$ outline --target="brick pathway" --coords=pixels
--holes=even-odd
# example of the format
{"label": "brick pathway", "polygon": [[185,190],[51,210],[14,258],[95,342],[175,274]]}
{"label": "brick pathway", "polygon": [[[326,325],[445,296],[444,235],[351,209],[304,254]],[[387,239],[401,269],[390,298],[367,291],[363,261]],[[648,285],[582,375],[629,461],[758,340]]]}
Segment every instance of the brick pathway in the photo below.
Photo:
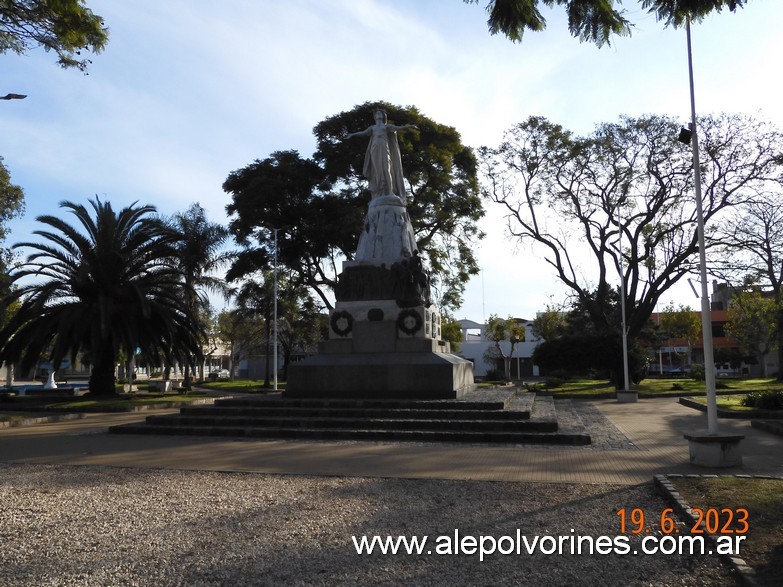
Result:
{"label": "brick pathway", "polygon": [[241,440],[183,437],[108,435],[107,426],[144,419],[141,414],[95,414],[79,420],[0,430],[0,462],[87,464],[205,470],[248,471],[279,474],[298,474],[552,482],[632,484],[646,483],[657,473],[715,473],[783,475],[783,438],[751,427],[748,421],[720,420],[720,431],[747,435],[743,445],[744,464],[741,468],[710,471],[689,465],[687,442],[682,434],[707,427],[705,414],[680,405],[673,399],[645,399],[633,404],[620,404],[613,400],[576,403],[575,408],[596,437],[596,444],[588,447],[505,446],[368,442],[322,442],[279,440]]}

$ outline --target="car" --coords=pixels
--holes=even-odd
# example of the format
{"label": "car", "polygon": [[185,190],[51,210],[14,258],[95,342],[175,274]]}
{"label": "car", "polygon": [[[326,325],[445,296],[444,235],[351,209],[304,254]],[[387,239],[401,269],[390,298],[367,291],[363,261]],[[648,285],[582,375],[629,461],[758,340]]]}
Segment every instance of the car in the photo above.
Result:
{"label": "car", "polygon": [[230,379],[230,371],[226,369],[221,369],[221,370],[209,372],[206,377],[210,380],[215,381],[219,379]]}

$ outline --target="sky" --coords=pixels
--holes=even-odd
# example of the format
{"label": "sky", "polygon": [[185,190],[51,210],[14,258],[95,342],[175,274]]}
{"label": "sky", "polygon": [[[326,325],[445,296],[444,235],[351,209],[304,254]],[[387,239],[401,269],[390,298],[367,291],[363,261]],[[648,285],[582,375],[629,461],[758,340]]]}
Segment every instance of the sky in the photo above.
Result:
{"label": "sky", "polygon": [[[432,120],[454,127],[469,147],[497,146],[508,128],[536,114],[579,134],[588,134],[598,123],[616,121],[622,115],[669,114],[688,122],[690,112],[685,30],[666,29],[631,0],[622,3],[635,27],[632,37],[615,38],[611,47],[598,48],[570,37],[562,11],[541,9],[548,23],[546,31],[526,34],[522,44],[488,34],[484,0],[474,5],[458,0],[171,0],[87,0],[87,5],[104,19],[110,35],[106,50],[92,58],[88,74],[58,68],[55,55],[36,49],[23,56],[0,55],[0,95],[10,92],[29,95],[25,100],[0,101],[0,152],[15,184],[25,189],[26,215],[12,222],[8,244],[30,239],[39,214],[59,213],[58,205],[63,199],[85,204],[96,196],[118,208],[137,202],[155,205],[162,214],[174,214],[198,201],[213,221],[224,223],[230,198],[221,187],[229,173],[278,150],[295,149],[307,157],[316,149],[312,128],[323,119],[368,101],[385,101],[404,106],[413,105]],[[783,48],[783,1],[750,0],[745,9],[713,15],[692,28],[696,106],[699,113],[738,112],[763,117],[783,128],[783,78],[779,71]],[[532,319],[549,304],[561,304],[568,294],[542,259],[542,251],[507,239],[502,209],[488,202],[482,226],[488,237],[475,245],[482,272],[467,284],[463,304],[454,317],[483,321],[490,313]],[[699,307],[689,286],[683,282],[661,300]]]}

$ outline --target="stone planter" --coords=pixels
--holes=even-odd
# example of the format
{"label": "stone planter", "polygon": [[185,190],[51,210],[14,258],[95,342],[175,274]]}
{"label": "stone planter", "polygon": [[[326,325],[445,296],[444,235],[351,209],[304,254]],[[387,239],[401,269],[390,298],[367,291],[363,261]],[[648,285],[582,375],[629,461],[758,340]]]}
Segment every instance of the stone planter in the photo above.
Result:
{"label": "stone planter", "polygon": [[742,466],[742,456],[740,448],[740,443],[744,435],[711,435],[704,433],[684,434],[684,436],[689,442],[689,449],[690,461],[693,465],[715,468],[722,468]]}
{"label": "stone planter", "polygon": [[173,382],[170,380],[164,380],[160,381],[149,381],[148,388],[150,392],[170,392],[173,386]]}

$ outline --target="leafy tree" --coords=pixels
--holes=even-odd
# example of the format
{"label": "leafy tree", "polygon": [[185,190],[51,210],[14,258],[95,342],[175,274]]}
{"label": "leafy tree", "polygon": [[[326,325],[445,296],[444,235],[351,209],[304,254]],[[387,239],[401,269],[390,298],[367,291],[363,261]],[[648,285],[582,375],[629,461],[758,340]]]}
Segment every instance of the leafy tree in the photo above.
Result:
{"label": "leafy tree", "polygon": [[287,378],[288,368],[294,355],[298,353],[314,352],[317,343],[328,337],[329,326],[328,317],[322,313],[316,301],[305,286],[294,287],[288,282],[284,282],[280,292],[284,297],[278,301],[278,340],[283,354],[283,372]]}
{"label": "leafy tree", "polygon": [[553,374],[584,375],[597,371],[603,376],[617,370],[617,361],[611,358],[620,355],[621,349],[619,337],[612,335],[598,335],[594,333],[572,334],[568,333],[552,340],[544,342],[535,348],[533,356],[534,363],[539,366],[543,374],[549,375]]}
{"label": "leafy tree", "polygon": [[183,276],[174,260],[173,235],[165,225],[153,216],[154,207],[133,205],[116,212],[110,204],[97,200],[89,202],[94,216],[84,206],[65,201],[60,206],[73,214],[83,232],[58,216],[41,216],[36,219],[47,227],[33,232],[44,242],[23,242],[14,246],[33,250],[23,265],[11,275],[12,281],[22,283],[5,299],[5,307],[18,299],[20,306],[0,333],[0,360],[17,364],[24,370],[30,370],[45,353],[57,369],[66,356],[74,361],[82,350],[89,356],[92,368],[88,390],[95,395],[114,394],[115,366],[120,350],[131,353],[140,347],[142,361],[155,364],[160,352],[169,361],[187,362],[193,356],[200,357],[201,333],[196,322],[182,302]]}
{"label": "leafy tree", "polygon": [[[776,310],[774,328],[770,331],[776,334],[775,346],[778,354],[778,364],[783,366],[783,193],[779,188],[762,192],[742,203],[727,220],[720,236],[725,246],[718,257],[722,271],[730,276],[748,278],[759,287],[770,292]],[[779,369],[778,379],[783,379],[783,369]],[[783,186],[783,180],[778,185]]]}
{"label": "leafy tree", "polygon": [[739,342],[744,353],[753,356],[762,366],[762,376],[767,377],[766,362],[764,358],[776,344],[777,334],[777,325],[776,320],[779,309],[775,299],[764,296],[758,287],[753,287],[745,291],[739,291],[733,294],[727,313],[727,321],[725,327],[727,334]]}
{"label": "leafy tree", "polygon": [[565,314],[561,309],[548,305],[545,311],[538,314],[534,320],[531,328],[534,336],[544,341],[550,341],[554,340],[563,334],[563,332],[566,327],[566,321]]}
{"label": "leafy tree", "polygon": [[732,347],[733,348],[714,348],[714,357],[716,364],[728,363],[731,368],[736,371],[741,367],[743,361],[755,364],[756,360],[756,357],[752,357],[744,356],[740,350]]}
{"label": "leafy tree", "polygon": [[263,325],[262,343],[266,362],[264,387],[270,387],[270,383],[272,344],[272,330],[274,319],[274,285],[272,272],[258,272],[250,279],[244,282],[237,292],[236,300],[240,314],[260,321]]}
{"label": "leafy tree", "polygon": [[258,271],[272,269],[274,257],[275,233],[277,228],[278,263],[294,272],[297,281],[311,287],[325,305],[329,305],[328,291],[336,284],[337,263],[340,257],[352,255],[351,250],[356,248],[357,239],[354,230],[361,225],[366,201],[360,201],[349,194],[325,192],[325,173],[315,161],[303,159],[294,151],[282,151],[274,153],[268,158],[231,173],[222,188],[232,194],[232,203],[227,208],[229,215],[235,215],[229,226],[230,231],[244,250],[240,252],[227,275],[229,281],[241,279]]}
{"label": "leafy tree", "polygon": [[365,146],[353,140],[343,140],[347,129],[366,128],[372,119],[372,111],[379,106],[385,108],[391,121],[399,125],[415,124],[419,129],[399,135],[399,143],[406,180],[410,183],[412,198],[408,202],[408,210],[420,250],[432,270],[433,284],[440,293],[440,306],[445,309],[458,306],[466,282],[478,269],[474,253],[475,241],[483,237],[476,224],[484,213],[478,190],[475,158],[472,150],[463,145],[456,130],[430,120],[413,107],[404,108],[386,103],[366,103],[326,119],[314,128],[319,147],[312,159],[304,159],[296,151],[280,151],[230,174],[223,187],[233,198],[227,210],[232,217],[229,229],[245,249],[229,272],[229,279],[237,279],[256,271],[258,267],[270,268],[274,254],[275,227],[278,231],[279,263],[291,270],[294,281],[312,287],[324,305],[331,308],[329,290],[335,287],[340,259],[353,259],[370,197],[362,172]]}
{"label": "leafy tree", "polygon": [[[285,373],[294,353],[305,351],[313,347],[328,331],[328,326],[323,324],[318,305],[306,287],[296,284],[286,274],[278,274],[277,287],[277,315],[278,321],[277,338],[284,363]],[[259,337],[261,344],[255,347],[263,349],[266,361],[264,386],[270,387],[271,361],[273,353],[274,335],[273,331],[275,309],[274,274],[269,271],[258,271],[242,284],[237,293],[238,313],[242,316],[253,318],[263,325],[263,334]]]}
{"label": "leafy tree", "polygon": [[[481,154],[485,183],[485,196],[505,208],[512,236],[536,244],[555,273],[579,301],[599,334],[610,330],[613,322],[612,298],[616,298],[615,286],[624,272],[626,321],[629,341],[640,336],[661,296],[684,276],[697,270],[698,249],[696,211],[693,196],[690,151],[675,140],[679,126],[669,117],[647,116],[637,119],[624,117],[617,123],[601,124],[587,137],[579,137],[541,117],[533,117],[511,129],[498,149],[483,149]],[[782,135],[769,125],[745,116],[702,117],[703,175],[703,206],[705,223],[714,223],[724,211],[746,200],[781,170]],[[707,233],[707,249],[712,250],[717,244],[712,227]]]}
{"label": "leafy tree", "polygon": [[443,316],[441,322],[441,339],[450,343],[450,347],[451,353],[455,354],[459,353],[463,339],[461,326],[455,319],[449,316]]}
{"label": "leafy tree", "polygon": [[[217,223],[211,222],[207,219],[205,210],[198,203],[194,203],[185,212],[174,215],[170,225],[176,236],[174,243],[175,253],[184,277],[184,300],[189,313],[199,319],[202,315],[200,309],[208,308],[209,302],[206,291],[221,293],[228,298],[230,290],[224,279],[216,276],[215,272],[225,267],[232,258],[232,253],[224,250],[224,246],[229,237],[227,228]],[[189,361],[185,364],[184,387],[190,388],[191,378]]]}
{"label": "leafy tree", "polygon": [[701,323],[698,313],[689,307],[681,304],[677,309],[673,303],[669,303],[664,309],[660,317],[660,323],[663,330],[669,338],[678,338],[685,339],[690,345],[698,338],[701,332]]}
{"label": "leafy tree", "polygon": [[234,380],[234,366],[236,362],[262,348],[264,343],[264,322],[242,309],[222,310],[217,317],[217,335],[229,348],[229,365],[230,379]]}
{"label": "leafy tree", "polygon": [[[495,314],[491,314],[489,317],[485,326],[485,335],[488,340],[494,343],[491,353],[491,357],[499,357],[504,361],[505,375],[507,379],[511,379],[511,362],[517,343],[525,341],[526,330],[524,325],[517,319],[510,316],[505,320],[501,319]],[[502,343],[506,340],[509,344],[509,352],[505,353]]]}
{"label": "leafy tree", "polygon": [[670,339],[683,339],[687,342],[688,352],[687,362],[690,364],[692,360],[692,350],[694,342],[701,336],[701,322],[699,314],[688,306],[681,305],[676,309],[674,303],[669,303],[660,315],[660,326],[663,334]]}
{"label": "leafy tree", "polygon": [[[8,234],[8,222],[22,214],[24,209],[24,193],[22,188],[11,183],[10,173],[3,163],[3,159],[0,155],[0,245],[5,242]],[[0,298],[9,295],[10,282],[8,276],[8,272],[13,259],[13,253],[4,247],[0,246]]]}
{"label": "leafy tree", "polygon": [[24,210],[24,190],[19,186],[11,183],[11,178],[10,173],[3,162],[3,157],[0,155],[0,242],[4,242],[8,234],[8,222],[22,214]]}
{"label": "leafy tree", "polygon": [[[564,372],[572,375],[583,374],[605,376],[619,389],[624,383],[624,363],[622,354],[621,305],[619,289],[611,288],[604,295],[604,309],[600,320],[594,319],[592,312],[598,292],[586,292],[586,298],[574,297],[571,308],[565,314],[558,328],[557,336],[542,343],[535,349],[533,359],[544,372]],[[647,349],[655,338],[655,333],[649,329],[649,322],[635,339],[628,338],[628,361],[630,378],[635,384],[642,380],[649,363]]]}
{"label": "leafy tree", "polygon": [[[613,0],[489,0],[486,8],[489,15],[488,26],[491,34],[501,33],[511,40],[517,42],[521,41],[526,30],[537,32],[546,29],[546,21],[538,9],[540,3],[548,7],[561,6],[567,11],[569,32],[580,40],[594,43],[600,47],[604,44],[610,45],[612,36],[630,36],[634,25],[625,17],[626,11],[615,9]],[[668,26],[681,27],[688,19],[699,21],[713,12],[719,12],[726,8],[733,12],[746,4],[747,0],[691,0],[687,1],[671,0],[640,0],[641,7]],[[478,3],[480,0],[463,0],[467,3]]]}
{"label": "leafy tree", "polygon": [[85,72],[91,60],[78,58],[84,49],[96,53],[103,49],[108,39],[108,29],[104,27],[103,19],[86,7],[84,0],[6,0],[0,3],[0,55],[10,51],[21,55],[34,48],[42,47],[47,51],[54,51],[58,57],[58,62],[64,69],[73,67]]}
{"label": "leafy tree", "polygon": [[198,314],[198,319],[203,329],[204,338],[202,341],[202,360],[198,367],[198,378],[204,381],[205,375],[205,367],[207,362],[214,353],[219,350],[222,342],[220,336],[218,322],[218,317],[210,305],[199,307]]}

